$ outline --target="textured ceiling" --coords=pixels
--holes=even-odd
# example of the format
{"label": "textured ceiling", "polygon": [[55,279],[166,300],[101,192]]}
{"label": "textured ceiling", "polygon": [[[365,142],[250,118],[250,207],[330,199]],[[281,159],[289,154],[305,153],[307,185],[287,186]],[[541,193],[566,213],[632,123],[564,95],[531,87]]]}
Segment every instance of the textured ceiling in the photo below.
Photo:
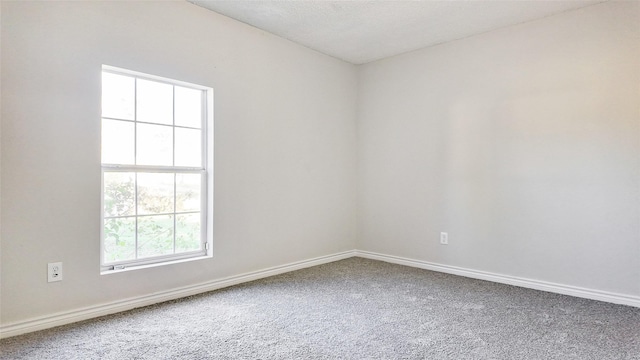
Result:
{"label": "textured ceiling", "polygon": [[558,13],[598,3],[603,0],[544,1],[397,1],[307,1],[303,0],[277,1],[243,1],[187,0],[193,3],[329,55],[356,64],[360,64],[503,27],[537,19]]}

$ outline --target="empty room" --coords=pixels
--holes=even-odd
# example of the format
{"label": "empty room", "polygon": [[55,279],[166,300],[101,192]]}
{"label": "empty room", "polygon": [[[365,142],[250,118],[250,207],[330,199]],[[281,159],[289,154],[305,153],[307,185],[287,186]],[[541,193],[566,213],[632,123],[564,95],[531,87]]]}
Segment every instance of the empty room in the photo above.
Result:
{"label": "empty room", "polygon": [[0,359],[640,359],[640,1],[207,1],[1,1],[0,17]]}

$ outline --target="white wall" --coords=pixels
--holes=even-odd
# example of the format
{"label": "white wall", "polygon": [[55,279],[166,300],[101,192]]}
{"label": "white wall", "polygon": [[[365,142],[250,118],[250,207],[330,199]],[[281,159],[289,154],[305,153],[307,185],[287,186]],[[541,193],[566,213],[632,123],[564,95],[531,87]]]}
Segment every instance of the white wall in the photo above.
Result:
{"label": "white wall", "polygon": [[[38,316],[156,292],[355,248],[356,224],[356,129],[356,67],[310,50],[185,2],[2,2],[2,122],[1,147],[2,177],[1,322],[8,324]],[[103,276],[99,275],[100,151],[100,75],[102,63],[213,87],[215,92],[215,208],[214,259]],[[46,283],[46,263],[54,261],[64,262],[64,281],[56,283]]]}
{"label": "white wall", "polygon": [[[609,2],[367,64],[359,69],[358,161],[359,165],[359,249],[466,268],[637,296],[640,290],[640,2]],[[449,231],[449,246],[438,245],[439,231]]]}

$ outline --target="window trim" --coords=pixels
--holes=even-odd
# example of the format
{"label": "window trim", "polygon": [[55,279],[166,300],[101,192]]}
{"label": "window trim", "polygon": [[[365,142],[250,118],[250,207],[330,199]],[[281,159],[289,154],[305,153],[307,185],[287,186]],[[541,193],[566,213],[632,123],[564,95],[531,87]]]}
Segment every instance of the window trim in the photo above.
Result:
{"label": "window trim", "polygon": [[[202,167],[172,166],[156,166],[128,164],[104,164],[101,160],[100,241],[100,272],[104,275],[124,271],[172,264],[209,258],[213,257],[213,193],[214,167],[213,169],[214,147],[213,88],[205,86],[148,74],[107,65],[102,65],[101,73],[110,73],[177,86],[185,87],[202,91],[202,122],[201,126],[202,162]],[[202,198],[200,211],[201,219],[201,249],[177,254],[170,254],[138,259],[110,262],[105,264],[104,241],[104,223],[105,219],[104,206],[104,172],[130,172],[139,173],[148,172],[201,174],[201,194]],[[103,119],[109,119],[137,123],[137,114],[134,113],[134,120],[105,117],[100,117],[101,124]],[[174,118],[174,123],[170,125],[173,129],[180,128],[191,128],[187,126],[176,126]],[[136,146],[134,145],[134,159],[135,159]],[[172,153],[175,158],[175,146]],[[134,97],[134,107],[137,105]],[[134,131],[134,144],[136,141]],[[175,145],[175,132],[174,134],[174,147]]]}

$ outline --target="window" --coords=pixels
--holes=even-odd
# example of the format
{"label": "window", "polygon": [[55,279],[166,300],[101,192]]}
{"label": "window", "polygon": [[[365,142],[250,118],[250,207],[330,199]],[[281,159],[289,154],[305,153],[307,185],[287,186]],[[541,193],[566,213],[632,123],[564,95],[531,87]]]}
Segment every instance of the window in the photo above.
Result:
{"label": "window", "polygon": [[210,88],[107,66],[102,67],[102,195],[101,270],[106,271],[211,256],[213,169],[212,163],[213,127],[212,114],[213,92]]}

